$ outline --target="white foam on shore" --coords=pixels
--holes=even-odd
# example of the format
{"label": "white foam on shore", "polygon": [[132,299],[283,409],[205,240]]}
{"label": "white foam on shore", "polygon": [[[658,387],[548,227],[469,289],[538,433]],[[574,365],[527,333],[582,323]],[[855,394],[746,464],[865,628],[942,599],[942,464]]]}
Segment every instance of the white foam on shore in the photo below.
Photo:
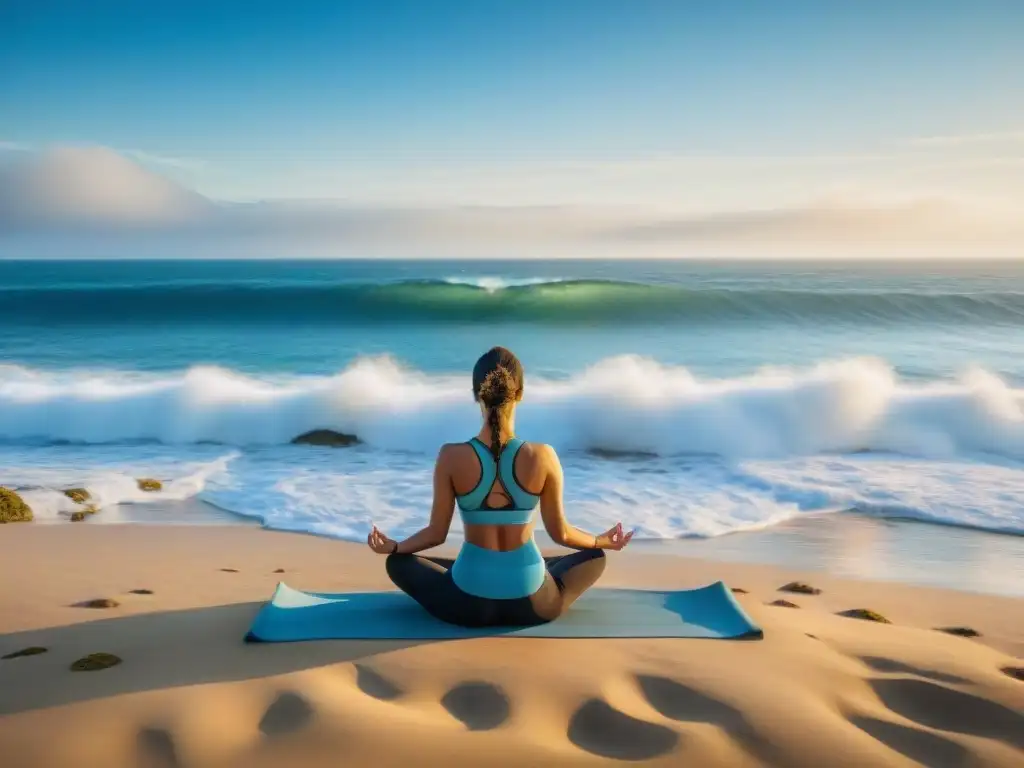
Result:
{"label": "white foam on shore", "polygon": [[[89,494],[88,504],[102,511],[121,504],[163,504],[195,498],[202,492],[212,477],[226,474],[229,464],[239,454],[231,453],[208,461],[180,460],[169,455],[147,461],[127,455],[129,450],[99,451],[93,456],[66,457],[62,461],[57,449],[37,449],[21,453],[20,467],[12,450],[0,452],[0,463],[5,465],[0,476],[0,484],[15,488],[33,511],[36,520],[53,521],[66,518],[84,508],[70,499],[62,491],[68,488],[85,488]],[[137,484],[140,477],[155,477],[163,482],[160,491],[142,491]]]}
{"label": "white foam on shore", "polygon": [[[915,458],[882,454],[732,461],[716,457],[648,458],[605,460],[571,452],[563,455],[566,509],[571,521],[590,530],[604,530],[620,520],[646,539],[709,537],[770,526],[803,514],[853,509],[880,517],[908,517],[930,522],[1024,534],[1024,468],[1017,463]],[[59,492],[63,488],[85,486],[104,509],[116,504],[151,504],[161,520],[173,521],[173,504],[155,503],[189,499],[208,502],[223,510],[255,519],[270,528],[305,532],[351,540],[363,540],[372,521],[396,536],[409,536],[425,524],[431,502],[431,456],[391,452],[365,447],[343,450],[300,446],[265,447],[218,455],[216,446],[46,446],[27,449],[0,445],[0,483],[20,488],[40,519],[63,519],[77,507]],[[163,492],[152,494],[138,491],[134,478],[148,475],[166,480]],[[90,522],[120,522],[119,516],[100,512]],[[461,529],[456,515],[453,531],[457,537]]]}
{"label": "white foam on shore", "polygon": [[[804,514],[853,509],[873,516],[904,518],[1011,533],[1024,533],[1024,467],[877,455],[731,462],[715,458],[604,460],[574,454],[563,456],[565,472],[565,507],[572,521],[590,530],[605,530],[621,520],[643,539],[701,538],[768,527]],[[371,521],[396,535],[409,536],[425,524],[431,501],[431,459],[369,451],[343,456],[328,449],[304,451],[296,449],[271,449],[256,457],[243,456],[231,466],[237,484],[206,489],[202,496],[222,508],[256,518],[269,527],[359,540],[365,537]],[[453,530],[458,534],[461,528],[456,514]]]}

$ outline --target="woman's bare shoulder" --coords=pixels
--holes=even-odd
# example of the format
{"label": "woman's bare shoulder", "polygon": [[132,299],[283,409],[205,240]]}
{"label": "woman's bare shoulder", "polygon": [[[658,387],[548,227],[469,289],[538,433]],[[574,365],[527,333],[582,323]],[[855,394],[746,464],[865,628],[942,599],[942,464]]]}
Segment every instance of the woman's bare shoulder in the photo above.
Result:
{"label": "woman's bare shoulder", "polygon": [[524,442],[521,451],[525,453],[531,459],[540,463],[558,462],[558,458],[555,449],[549,444],[533,442]]}
{"label": "woman's bare shoulder", "polygon": [[467,452],[473,452],[472,446],[466,442],[458,443],[446,443],[441,446],[438,453],[438,461],[445,460],[464,455]]}

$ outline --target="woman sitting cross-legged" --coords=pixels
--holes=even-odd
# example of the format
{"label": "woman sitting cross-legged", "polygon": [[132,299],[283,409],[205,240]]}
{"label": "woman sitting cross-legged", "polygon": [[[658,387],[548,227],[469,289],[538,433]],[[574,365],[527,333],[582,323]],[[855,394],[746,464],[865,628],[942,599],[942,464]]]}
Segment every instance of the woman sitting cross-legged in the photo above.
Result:
{"label": "woman sitting cross-legged", "polygon": [[[473,371],[473,392],[484,418],[479,434],[467,443],[443,445],[435,464],[433,502],[429,525],[402,542],[390,539],[374,525],[368,537],[368,545],[379,554],[387,555],[386,569],[393,582],[439,620],[469,627],[534,625],[556,619],[600,577],[605,567],[605,550],[620,550],[629,543],[633,532],[624,533],[621,523],[600,536],[586,533],[570,525],[565,519],[562,500],[563,474],[557,455],[550,446],[522,441],[514,436],[514,411],[523,394],[523,369],[518,359],[509,350],[496,346],[478,360]],[[440,545],[446,540],[457,502],[464,523],[465,540],[455,561],[413,554]],[[544,527],[555,543],[578,551],[563,556],[544,558],[533,538],[533,520],[538,501]]]}

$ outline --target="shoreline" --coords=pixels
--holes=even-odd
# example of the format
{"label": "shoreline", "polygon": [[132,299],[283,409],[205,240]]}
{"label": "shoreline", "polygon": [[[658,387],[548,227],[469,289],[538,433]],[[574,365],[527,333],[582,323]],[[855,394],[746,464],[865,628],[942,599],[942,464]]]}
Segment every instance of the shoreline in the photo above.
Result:
{"label": "shoreline", "polygon": [[[731,563],[784,566],[836,577],[934,587],[972,593],[1024,597],[1024,536],[914,519],[878,518],[852,511],[808,513],[776,524],[704,538],[693,537],[664,540],[634,540],[629,551]],[[196,499],[175,502],[115,505],[86,520],[85,525],[172,525],[207,529],[213,527],[251,527],[271,531],[302,534],[352,544],[350,540],[327,537],[321,534],[265,528],[260,520]],[[542,545],[552,546],[540,526],[536,537]],[[449,548],[458,546],[459,537],[453,531]],[[65,522],[39,521],[40,525],[59,526]]]}
{"label": "shoreline", "polygon": [[[724,580],[766,635],[761,641],[501,638],[448,641],[338,641],[246,645],[241,638],[279,579],[297,588],[330,591],[390,589],[381,558],[359,544],[245,526],[85,525],[81,526],[0,526],[0,580],[14,587],[0,592],[0,656],[32,645],[48,648],[42,655],[0,661],[0,747],[10,768],[166,766],[335,766],[342,755],[347,765],[404,765],[416,760],[466,768],[486,762],[498,766],[599,766],[626,760],[649,766],[804,766],[1019,765],[1024,758],[1024,684],[1000,670],[1024,665],[1024,600],[881,582],[873,583],[776,566],[694,559],[646,551],[614,553],[599,586],[674,589]],[[68,671],[71,661],[95,651],[116,654],[124,663],[88,674]],[[893,622],[882,624],[835,615],[846,608],[871,608]],[[779,592],[778,587],[796,579],[822,589],[820,596]],[[982,634],[969,639],[935,630],[939,626],[969,626]],[[107,597],[120,604],[107,610],[76,607],[76,602]],[[799,608],[767,605],[781,598]]]}

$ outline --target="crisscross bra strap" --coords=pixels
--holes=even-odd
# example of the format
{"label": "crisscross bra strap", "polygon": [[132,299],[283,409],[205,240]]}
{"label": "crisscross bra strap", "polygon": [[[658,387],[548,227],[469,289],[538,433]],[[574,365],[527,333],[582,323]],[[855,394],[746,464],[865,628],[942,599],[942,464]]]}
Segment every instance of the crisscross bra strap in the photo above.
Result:
{"label": "crisscross bra strap", "polygon": [[[502,452],[500,460],[496,462],[489,448],[475,437],[470,443],[477,455],[481,469],[481,480],[472,491],[456,498],[464,523],[480,525],[489,524],[525,524],[529,522],[540,498],[524,490],[515,477],[515,459],[524,442],[516,437],[507,442]],[[497,479],[513,504],[508,508],[491,509],[484,506],[487,498]]]}

